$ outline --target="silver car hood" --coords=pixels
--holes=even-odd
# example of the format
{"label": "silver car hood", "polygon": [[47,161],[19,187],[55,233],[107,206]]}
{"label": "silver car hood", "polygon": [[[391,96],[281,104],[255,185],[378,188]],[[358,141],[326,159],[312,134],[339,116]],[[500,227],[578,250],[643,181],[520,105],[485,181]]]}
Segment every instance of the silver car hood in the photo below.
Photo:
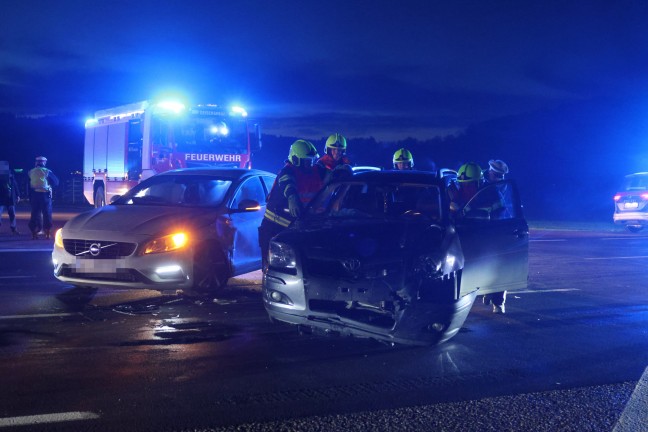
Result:
{"label": "silver car hood", "polygon": [[218,215],[224,213],[222,209],[179,207],[144,205],[110,205],[80,214],[69,221],[64,225],[64,230],[72,232],[88,231],[99,232],[117,232],[128,235],[155,235],[166,232],[175,226],[182,227],[191,226],[195,227],[202,226],[214,221]]}

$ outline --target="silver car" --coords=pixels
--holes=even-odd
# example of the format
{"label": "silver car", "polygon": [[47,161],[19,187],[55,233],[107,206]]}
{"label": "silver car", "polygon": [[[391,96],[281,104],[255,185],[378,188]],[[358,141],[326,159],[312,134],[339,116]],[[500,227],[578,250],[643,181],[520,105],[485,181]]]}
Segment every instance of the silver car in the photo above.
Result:
{"label": "silver car", "polygon": [[615,207],[613,217],[614,223],[624,225],[628,231],[637,233],[642,230],[648,223],[648,172],[626,175],[621,190],[614,195]]}
{"label": "silver car", "polygon": [[456,214],[450,215],[446,179],[431,173],[408,171],[382,171],[355,173],[351,179],[330,183],[311,202],[306,215],[274,238],[270,243],[267,269],[263,281],[263,300],[270,319],[330,333],[371,338],[386,342],[417,345],[440,343],[454,336],[463,325],[477,294],[526,289],[528,276],[528,226],[522,214],[520,202],[514,183],[506,180],[484,187]]}
{"label": "silver car", "polygon": [[274,174],[257,170],[208,168],[188,168],[163,173],[145,180],[109,205],[79,215],[69,221],[56,234],[52,257],[55,276],[60,280],[81,287],[99,287],[104,286],[149,289],[163,291],[182,290],[206,293],[224,286],[230,277],[261,268],[261,261],[257,230],[263,217],[267,196],[275,178]]}

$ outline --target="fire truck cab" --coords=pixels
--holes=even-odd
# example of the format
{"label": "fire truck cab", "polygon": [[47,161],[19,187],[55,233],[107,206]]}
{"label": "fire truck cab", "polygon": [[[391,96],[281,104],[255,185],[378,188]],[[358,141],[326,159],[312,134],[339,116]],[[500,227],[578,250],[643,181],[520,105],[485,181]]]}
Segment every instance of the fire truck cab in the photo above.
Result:
{"label": "fire truck cab", "polygon": [[199,105],[189,108],[180,103],[143,101],[95,112],[95,117],[86,122],[84,153],[84,195],[88,202],[96,207],[102,207],[115,196],[123,194],[141,180],[171,169],[205,165],[226,167],[251,168],[251,154],[261,148],[261,133],[258,124],[249,125],[246,111],[239,107],[227,109],[217,105]]}

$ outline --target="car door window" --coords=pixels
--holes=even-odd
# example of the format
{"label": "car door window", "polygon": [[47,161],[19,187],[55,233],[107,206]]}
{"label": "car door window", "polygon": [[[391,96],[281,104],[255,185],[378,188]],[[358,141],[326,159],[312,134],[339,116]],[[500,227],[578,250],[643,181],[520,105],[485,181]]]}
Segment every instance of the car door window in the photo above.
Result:
{"label": "car door window", "polygon": [[275,176],[261,176],[261,179],[265,187],[266,194],[265,192],[266,198],[270,192],[271,191],[275,181]]}
{"label": "car door window", "polygon": [[514,189],[508,180],[488,185],[478,191],[478,192],[466,205],[463,210],[463,214],[466,218],[475,219],[502,220],[520,218],[518,202],[514,194]]}
{"label": "car door window", "polygon": [[237,209],[240,202],[244,200],[249,199],[259,202],[262,206],[266,204],[266,192],[259,178],[260,177],[253,177],[244,182],[236,193],[231,204],[231,208]]}

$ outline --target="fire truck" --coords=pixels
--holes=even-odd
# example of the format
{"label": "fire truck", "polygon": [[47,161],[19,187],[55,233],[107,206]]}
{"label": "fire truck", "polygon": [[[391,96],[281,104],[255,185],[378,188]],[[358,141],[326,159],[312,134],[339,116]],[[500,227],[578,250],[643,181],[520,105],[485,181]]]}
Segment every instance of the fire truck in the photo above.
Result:
{"label": "fire truck", "polygon": [[83,173],[84,181],[84,195],[88,202],[96,207],[101,207],[117,195],[121,195],[145,178],[171,169],[196,166],[213,166],[251,168],[251,154],[261,148],[261,132],[258,124],[248,124],[247,113],[242,107],[223,108],[217,105],[199,105],[188,108],[181,103],[144,101],[98,111],[93,118],[86,121]]}

